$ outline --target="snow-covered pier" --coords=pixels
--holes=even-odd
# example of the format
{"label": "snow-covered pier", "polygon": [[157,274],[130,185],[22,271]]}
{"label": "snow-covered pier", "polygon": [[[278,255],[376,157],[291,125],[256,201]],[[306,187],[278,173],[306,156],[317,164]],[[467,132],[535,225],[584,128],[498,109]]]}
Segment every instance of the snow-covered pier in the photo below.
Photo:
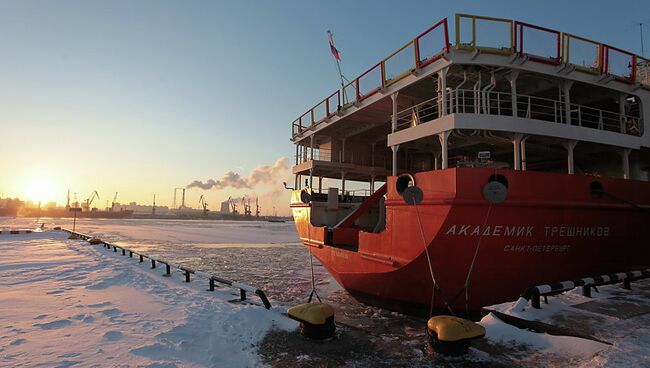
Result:
{"label": "snow-covered pier", "polygon": [[78,364],[85,366],[186,366],[221,366],[244,367],[261,365],[255,346],[271,326],[282,329],[294,329],[298,324],[280,314],[280,309],[267,310],[255,305],[227,302],[238,295],[231,288],[205,293],[205,285],[185,282],[182,278],[160,277],[159,270],[145,267],[124,258],[101,252],[101,248],[91,246],[86,242],[68,240],[66,232],[48,231],[0,237],[0,244],[0,351],[0,366],[71,366]]}

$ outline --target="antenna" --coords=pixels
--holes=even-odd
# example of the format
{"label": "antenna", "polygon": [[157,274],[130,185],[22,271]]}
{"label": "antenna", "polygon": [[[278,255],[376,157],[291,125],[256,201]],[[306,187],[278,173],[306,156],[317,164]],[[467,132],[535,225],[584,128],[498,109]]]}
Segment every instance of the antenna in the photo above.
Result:
{"label": "antenna", "polygon": [[641,50],[641,55],[644,56],[645,56],[644,52],[644,48],[643,31],[643,27],[644,23],[639,23],[640,30],[640,34]]}

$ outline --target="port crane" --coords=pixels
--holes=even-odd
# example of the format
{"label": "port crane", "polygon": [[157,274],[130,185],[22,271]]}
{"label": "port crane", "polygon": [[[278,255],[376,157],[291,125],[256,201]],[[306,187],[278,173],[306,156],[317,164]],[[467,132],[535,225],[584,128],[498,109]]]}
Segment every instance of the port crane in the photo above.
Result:
{"label": "port crane", "polygon": [[115,193],[115,194],[112,202],[109,211],[113,212],[116,204],[116,203],[118,192]]}
{"label": "port crane", "polygon": [[209,211],[207,207],[208,205],[206,201],[205,202],[205,198],[202,194],[200,197],[199,204],[202,206],[203,210],[203,214],[206,215],[207,215],[208,210]]}
{"label": "port crane", "polygon": [[235,201],[231,198],[233,197],[229,197],[228,199],[228,203],[230,204],[233,215],[237,215],[238,214],[237,207]]}
{"label": "port crane", "polygon": [[251,213],[250,200],[245,197],[242,198],[242,203],[244,207],[244,215],[247,216],[251,216]]}
{"label": "port crane", "polygon": [[100,197],[97,191],[95,190],[94,190],[89,198],[86,199],[86,202],[85,207],[87,211],[89,211],[91,207],[93,201],[96,197],[99,201],[100,199]]}
{"label": "port crane", "polygon": [[256,217],[260,218],[259,217],[261,212],[261,207],[259,205],[258,197],[256,197],[255,206],[256,204]]}

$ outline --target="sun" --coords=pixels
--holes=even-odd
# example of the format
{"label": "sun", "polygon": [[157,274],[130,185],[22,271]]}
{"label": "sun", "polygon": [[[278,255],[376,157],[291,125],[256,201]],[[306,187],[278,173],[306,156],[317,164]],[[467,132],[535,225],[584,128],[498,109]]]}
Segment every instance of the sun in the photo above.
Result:
{"label": "sun", "polygon": [[56,198],[56,189],[51,180],[47,178],[35,178],[29,181],[25,189],[25,194],[28,200],[44,203],[52,201]]}

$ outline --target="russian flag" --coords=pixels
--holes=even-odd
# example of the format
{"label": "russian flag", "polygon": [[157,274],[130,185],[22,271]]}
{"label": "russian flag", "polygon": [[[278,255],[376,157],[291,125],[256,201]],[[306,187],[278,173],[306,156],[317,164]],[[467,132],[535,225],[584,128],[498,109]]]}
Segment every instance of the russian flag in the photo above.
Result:
{"label": "russian flag", "polygon": [[330,50],[332,54],[335,58],[336,60],[340,61],[340,54],[338,50],[336,48],[334,44],[333,38],[331,33],[329,30],[327,31],[329,44],[330,46]]}

